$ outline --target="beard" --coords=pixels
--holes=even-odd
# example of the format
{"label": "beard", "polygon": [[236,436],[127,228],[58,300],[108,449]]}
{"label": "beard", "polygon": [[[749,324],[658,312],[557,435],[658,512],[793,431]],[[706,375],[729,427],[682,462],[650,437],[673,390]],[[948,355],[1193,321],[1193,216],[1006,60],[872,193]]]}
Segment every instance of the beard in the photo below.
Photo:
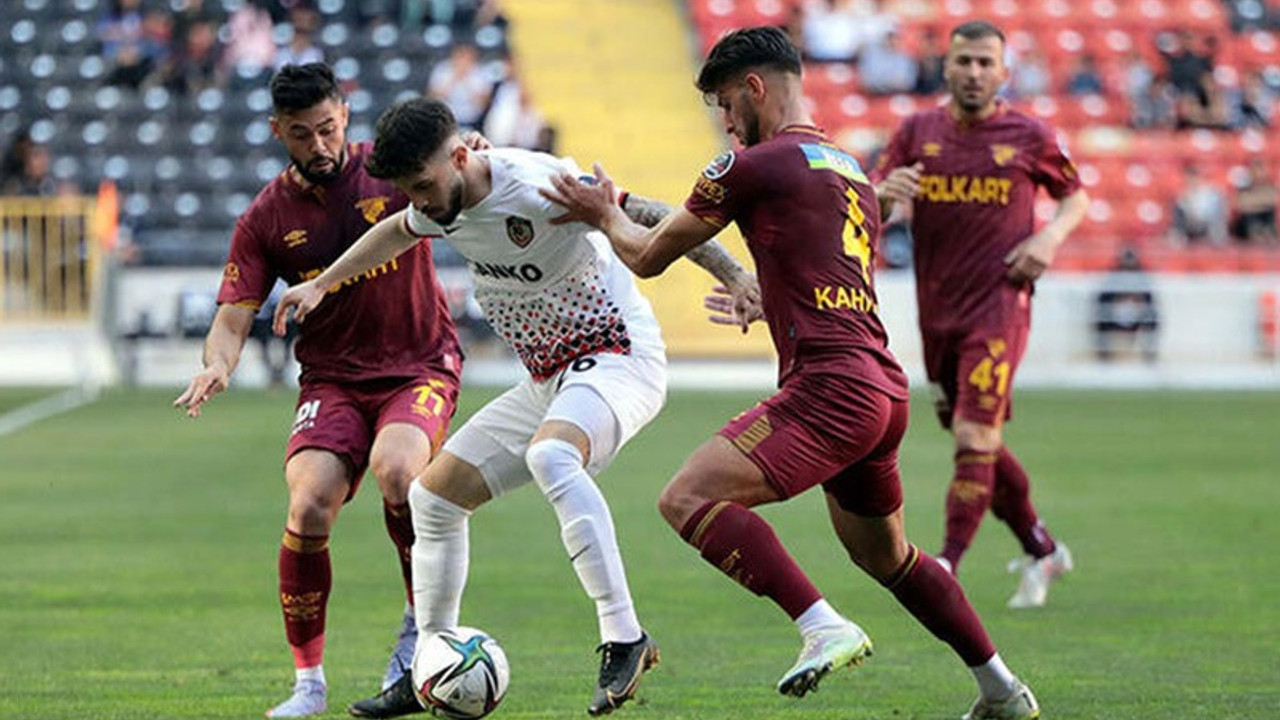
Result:
{"label": "beard", "polygon": [[748,106],[744,108],[743,117],[743,134],[741,139],[744,147],[750,147],[758,144],[761,140],[761,134],[759,118],[758,114]]}
{"label": "beard", "polygon": [[[310,183],[320,185],[327,185],[336,180],[340,175],[346,159],[345,146],[337,158],[333,158],[325,156],[319,156],[312,158],[310,162],[305,164],[296,158],[291,157],[294,166],[302,177]],[[327,161],[331,164],[331,169],[324,171],[314,169]]]}
{"label": "beard", "polygon": [[461,177],[455,176],[452,181],[449,193],[448,203],[439,214],[426,213],[432,220],[442,227],[447,227],[455,221],[462,209],[463,183]]}

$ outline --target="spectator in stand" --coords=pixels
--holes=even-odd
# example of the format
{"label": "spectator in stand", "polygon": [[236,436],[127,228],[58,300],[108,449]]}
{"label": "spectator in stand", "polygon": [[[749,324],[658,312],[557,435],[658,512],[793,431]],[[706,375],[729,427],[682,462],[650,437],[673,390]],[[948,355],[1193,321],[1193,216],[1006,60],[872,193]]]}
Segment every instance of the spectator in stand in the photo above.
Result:
{"label": "spectator in stand", "polygon": [[172,31],[172,18],[158,8],[142,12],[140,0],[117,0],[97,25],[97,35],[103,47],[103,57],[112,68],[104,80],[104,84],[137,88],[158,68],[164,63],[168,55]]}
{"label": "spectator in stand", "polygon": [[550,153],[553,149],[548,144],[548,126],[544,117],[533,103],[531,97],[512,69],[504,80],[497,85],[489,111],[486,115],[483,126],[483,134],[497,147],[516,147]]}
{"label": "spectator in stand", "polygon": [[295,6],[289,15],[293,33],[288,43],[277,49],[274,63],[277,70],[287,64],[301,65],[324,62],[324,51],[316,45],[313,40],[320,18],[316,10],[303,6]]}
{"label": "spectator in stand", "polygon": [[866,92],[877,95],[886,95],[910,92],[915,88],[918,78],[919,66],[917,60],[902,48],[899,33],[895,30],[891,30],[878,40],[872,42],[863,47],[858,64],[859,74],[863,88]]}
{"label": "spectator in stand", "polygon": [[894,27],[895,21],[891,16],[881,12],[879,0],[809,0],[804,4],[801,34],[805,59],[817,62],[850,62],[856,59],[865,47],[879,40]]}
{"label": "spectator in stand", "polygon": [[1123,92],[1130,102],[1131,107],[1136,105],[1141,98],[1147,95],[1156,78],[1155,70],[1142,53],[1136,49],[1131,49],[1123,61],[1117,80]]}
{"label": "spectator in stand", "polygon": [[946,88],[943,73],[945,58],[945,49],[941,47],[937,31],[931,27],[927,27],[921,38],[919,49],[917,53],[918,61],[917,77],[914,92],[923,95],[933,95],[941,92]]}
{"label": "spectator in stand", "polygon": [[1203,91],[1202,76],[1206,73],[1211,73],[1213,69],[1213,60],[1207,51],[1198,47],[1194,36],[1187,29],[1175,33],[1162,33],[1157,39],[1157,48],[1165,63],[1169,79],[1179,93],[1197,96],[1205,106],[1209,100],[1200,96]]}
{"label": "spectator in stand", "polygon": [[171,91],[183,95],[194,95],[207,88],[221,86],[226,79],[221,71],[221,46],[217,40],[217,30],[210,20],[196,20],[187,28],[170,60],[158,75],[158,80]]}
{"label": "spectator in stand", "polygon": [[431,72],[427,92],[428,96],[445,102],[453,112],[459,125],[465,129],[479,129],[489,108],[494,88],[493,80],[488,76],[480,62],[479,50],[474,45],[460,41],[452,47],[449,58],[437,64]]}
{"label": "spectator in stand", "polygon": [[1090,53],[1086,52],[1081,54],[1075,59],[1073,68],[1069,74],[1065,89],[1067,93],[1074,96],[1101,95],[1106,93],[1105,83],[1097,65],[1096,58]]}
{"label": "spectator in stand", "polygon": [[1238,101],[1236,105],[1236,121],[1232,127],[1252,127],[1267,128],[1271,127],[1277,101],[1276,93],[1266,82],[1261,72],[1254,70],[1245,73],[1240,89]]}
{"label": "spectator in stand", "polygon": [[241,71],[251,75],[274,66],[276,48],[273,37],[273,21],[267,9],[254,0],[246,0],[229,18],[226,29],[227,33],[226,47],[223,53],[223,71],[228,75],[233,71]]}
{"label": "spectator in stand", "polygon": [[1206,179],[1199,165],[1187,162],[1183,169],[1183,188],[1174,201],[1172,225],[1170,229],[1173,241],[1180,245],[1207,243],[1216,246],[1225,246],[1228,241],[1228,223],[1229,209],[1225,190]]}
{"label": "spectator in stand", "polygon": [[75,192],[76,188],[70,184],[57,182],[50,173],[50,155],[46,146],[31,139],[27,131],[23,130],[16,135],[4,157],[3,170],[0,174],[0,197],[9,196],[47,197],[62,194],[70,194]]}
{"label": "spectator in stand", "polygon": [[492,25],[503,29],[509,24],[497,0],[425,0],[416,4],[425,6],[425,13],[422,17],[425,23],[447,25],[456,30],[472,30]]}
{"label": "spectator in stand", "polygon": [[1222,129],[1227,127],[1229,122],[1229,109],[1224,97],[1224,90],[1219,84],[1212,70],[1202,74],[1200,78],[1200,91],[1196,93],[1180,92],[1177,97],[1177,127],[1182,128],[1213,128]]}
{"label": "spectator in stand", "polygon": [[1165,75],[1160,75],[1153,79],[1142,92],[1131,95],[1131,125],[1137,129],[1174,129],[1178,122],[1178,94]]}
{"label": "spectator in stand", "polygon": [[1052,74],[1044,54],[1037,45],[1032,44],[1016,61],[1012,68],[1012,76],[1004,92],[1013,99],[1032,98],[1049,94],[1052,88]]}
{"label": "spectator in stand", "polygon": [[1236,188],[1234,213],[1231,232],[1235,239],[1245,244],[1275,246],[1278,240],[1277,225],[1277,208],[1280,192],[1264,159],[1258,155],[1249,160],[1246,180]]}

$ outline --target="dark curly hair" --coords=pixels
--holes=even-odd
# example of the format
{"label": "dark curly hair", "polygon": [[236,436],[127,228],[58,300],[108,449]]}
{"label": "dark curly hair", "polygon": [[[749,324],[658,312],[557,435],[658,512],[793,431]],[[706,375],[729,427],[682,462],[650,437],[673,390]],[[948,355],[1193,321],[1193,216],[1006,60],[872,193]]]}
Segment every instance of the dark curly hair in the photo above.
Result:
{"label": "dark curly hair", "polygon": [[274,111],[277,115],[287,113],[294,113],[309,109],[327,99],[343,100],[343,96],[331,68],[323,63],[316,62],[299,65],[289,64],[281,68],[271,79],[270,88]]}
{"label": "dark curly hair", "polygon": [[369,175],[376,178],[393,180],[418,172],[458,129],[456,118],[446,104],[434,99],[417,97],[394,104],[383,113],[377,122],[373,151],[365,166]]}
{"label": "dark curly hair", "polygon": [[801,75],[802,69],[800,53],[792,43],[784,31],[777,27],[765,26],[734,30],[720,39],[711,50],[697,78],[696,87],[705,94],[714,92],[727,81],[753,68],[765,67],[797,75]]}

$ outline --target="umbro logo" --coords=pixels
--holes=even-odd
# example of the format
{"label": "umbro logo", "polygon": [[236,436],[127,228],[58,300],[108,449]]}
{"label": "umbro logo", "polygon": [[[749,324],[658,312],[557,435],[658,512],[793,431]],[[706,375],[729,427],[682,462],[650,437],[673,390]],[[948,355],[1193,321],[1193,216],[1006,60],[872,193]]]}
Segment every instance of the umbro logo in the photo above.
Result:
{"label": "umbro logo", "polygon": [[283,239],[284,244],[289,248],[294,248],[307,242],[307,231],[302,229],[297,229],[286,234]]}

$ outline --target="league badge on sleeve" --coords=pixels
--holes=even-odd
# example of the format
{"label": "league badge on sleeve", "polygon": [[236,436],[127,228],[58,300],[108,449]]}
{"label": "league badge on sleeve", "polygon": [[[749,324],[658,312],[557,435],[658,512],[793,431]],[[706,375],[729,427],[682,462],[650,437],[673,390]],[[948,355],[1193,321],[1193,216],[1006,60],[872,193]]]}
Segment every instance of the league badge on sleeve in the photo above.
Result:
{"label": "league badge on sleeve", "polygon": [[713,181],[724,177],[733,165],[735,158],[734,152],[730,151],[721,154],[712,160],[704,170],[703,175],[706,178]]}
{"label": "league badge on sleeve", "polygon": [[527,247],[532,241],[535,235],[534,228],[532,222],[528,219],[516,216],[508,216],[505,221],[508,238],[517,246],[521,248]]}

